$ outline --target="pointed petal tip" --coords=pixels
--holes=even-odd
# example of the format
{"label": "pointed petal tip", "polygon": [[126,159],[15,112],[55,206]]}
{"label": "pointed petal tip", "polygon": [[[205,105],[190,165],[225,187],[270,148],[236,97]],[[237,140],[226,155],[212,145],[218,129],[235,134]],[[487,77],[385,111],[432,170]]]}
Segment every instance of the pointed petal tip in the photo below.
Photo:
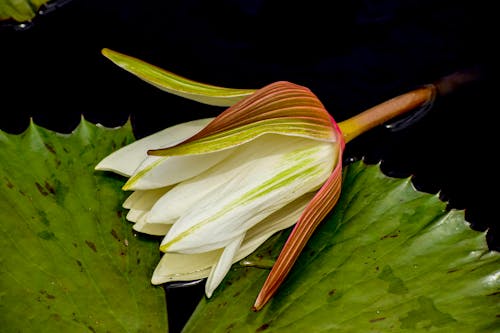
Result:
{"label": "pointed petal tip", "polygon": [[270,274],[267,278],[258,295],[252,307],[252,311],[257,312],[263,309],[265,305],[269,302],[274,295],[284,279],[283,277],[279,278],[274,277]]}
{"label": "pointed petal tip", "polygon": [[210,288],[206,287],[209,285],[207,284],[205,288],[205,294],[207,298],[211,298],[213,294],[213,292],[214,290]]}
{"label": "pointed petal tip", "polygon": [[103,157],[94,167],[94,170],[105,171],[107,171],[109,168],[109,166],[107,162],[107,157]]}
{"label": "pointed petal tip", "polygon": [[261,289],[252,307],[252,311],[257,312],[261,310],[270,300],[277,290],[280,283],[271,283],[271,281],[268,276],[264,285]]}
{"label": "pointed petal tip", "polygon": [[253,312],[257,312],[261,310],[265,304],[260,301],[256,300],[254,304],[251,308],[251,309]]}
{"label": "pointed petal tip", "polygon": [[151,279],[151,283],[154,285],[160,285],[166,282],[165,280],[161,278],[162,277],[155,273],[154,273]]}
{"label": "pointed petal tip", "polygon": [[[305,245],[318,225],[322,221],[335,205],[339,197],[341,189],[341,175],[342,165],[338,164],[324,185],[316,194],[304,211],[292,231],[280,253],[257,297],[253,307],[254,311],[258,311],[262,309],[274,295],[290,271]],[[338,157],[341,161],[341,150]]]}

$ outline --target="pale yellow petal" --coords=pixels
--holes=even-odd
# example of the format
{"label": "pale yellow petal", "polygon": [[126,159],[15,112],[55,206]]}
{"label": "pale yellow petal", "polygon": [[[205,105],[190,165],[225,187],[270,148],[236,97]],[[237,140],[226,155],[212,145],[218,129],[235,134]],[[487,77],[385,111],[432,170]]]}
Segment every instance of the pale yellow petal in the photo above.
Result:
{"label": "pale yellow petal", "polygon": [[139,232],[158,236],[163,236],[170,230],[172,225],[171,224],[161,223],[151,223],[147,221],[148,212],[147,212],[133,225],[133,229]]}
{"label": "pale yellow petal", "polygon": [[158,189],[148,190],[140,190],[132,192],[127,198],[122,205],[125,209],[134,209],[139,210],[146,211],[150,210],[158,199],[162,197],[165,193],[171,189],[171,187],[163,187]]}
{"label": "pale yellow petal", "polygon": [[216,264],[212,267],[205,285],[205,292],[206,296],[210,298],[213,292],[219,285],[222,281],[230,269],[233,262],[235,256],[238,251],[243,240],[246,234],[242,234],[230,242],[224,249]]}
{"label": "pale yellow petal", "polygon": [[175,184],[195,176],[217,164],[224,159],[231,153],[231,149],[198,155],[174,156],[170,157],[148,156],[129,179],[123,187],[124,190],[148,190]]}
{"label": "pale yellow petal", "polygon": [[193,255],[174,253],[165,253],[161,258],[153,273],[151,282],[156,285],[173,281],[187,281],[199,279],[207,277],[210,271],[212,266],[216,263],[222,252],[222,249]]}
{"label": "pale yellow petal", "polygon": [[[189,253],[204,252],[226,246],[230,240],[255,225],[274,212],[306,193],[317,190],[328,177],[336,161],[336,150],[340,149],[337,143],[320,142],[297,137],[295,138],[269,134],[266,138],[262,137],[244,146],[224,162],[200,176],[200,180],[206,179],[214,174],[221,173],[228,175],[226,181],[205,197],[177,221],[161,243],[160,250]],[[232,159],[240,164],[234,169]],[[227,162],[229,167],[225,168]]]}
{"label": "pale yellow petal", "polygon": [[121,148],[107,156],[96,165],[95,170],[111,171],[127,177],[132,175],[147,156],[148,149],[156,149],[169,147],[177,144],[181,142],[195,134],[205,127],[213,118],[203,119],[191,121],[173,126],[145,137]]}
{"label": "pale yellow petal", "polygon": [[[172,253],[164,253],[153,274],[152,281],[153,284],[160,284],[173,281],[189,281],[208,277],[212,267],[217,263],[222,252],[222,248],[217,250],[201,253],[192,254]],[[265,241],[275,233],[293,225],[297,220],[309,201],[311,200],[314,194],[310,193],[303,196],[279,210],[249,230],[245,236],[245,238],[232,261],[233,264],[243,259],[253,252]]]}

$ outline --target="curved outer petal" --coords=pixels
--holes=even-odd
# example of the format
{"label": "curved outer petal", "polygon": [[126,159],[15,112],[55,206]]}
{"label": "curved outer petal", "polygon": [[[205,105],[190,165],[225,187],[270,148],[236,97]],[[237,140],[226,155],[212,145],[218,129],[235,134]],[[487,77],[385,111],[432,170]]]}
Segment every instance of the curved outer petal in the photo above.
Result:
{"label": "curved outer petal", "polygon": [[133,57],[105,48],[103,48],[102,54],[117,65],[138,77],[148,83],[164,91],[186,98],[210,105],[221,106],[229,106],[253,93],[256,90],[250,89],[239,89],[220,87],[190,80],[155,66]]}
{"label": "curved outer petal", "polygon": [[[256,299],[253,309],[258,311],[269,301],[290,271],[301,252],[316,228],[320,223],[333,208],[339,199],[341,191],[342,173],[342,164],[338,163],[328,179],[309,204],[304,211],[282,249],[281,252]],[[341,148],[338,152],[338,161],[341,161],[345,142],[341,138]],[[336,123],[332,120],[332,124],[339,134],[339,137],[342,138],[340,130]]]}
{"label": "curved outer petal", "polygon": [[202,130],[193,136],[178,145],[163,149],[150,150],[148,154],[160,156],[169,156],[193,154],[198,154],[221,150],[243,144],[267,133],[271,133],[304,137],[321,141],[335,142],[341,140],[332,127],[331,117],[317,97],[307,88],[285,81],[280,81],[268,85],[224,111]]}
{"label": "curved outer petal", "polygon": [[198,132],[208,124],[214,118],[206,118],[175,125],[153,134],[145,137],[121,148],[107,156],[95,166],[95,170],[112,171],[125,176],[130,177],[134,172],[148,156],[147,151],[151,149],[173,146],[183,141]]}

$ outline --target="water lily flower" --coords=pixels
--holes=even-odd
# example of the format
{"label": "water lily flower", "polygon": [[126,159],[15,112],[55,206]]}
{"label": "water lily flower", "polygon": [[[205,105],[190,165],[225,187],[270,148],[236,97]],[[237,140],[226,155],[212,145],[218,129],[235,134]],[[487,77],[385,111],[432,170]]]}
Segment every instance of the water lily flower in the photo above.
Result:
{"label": "water lily flower", "polygon": [[455,73],[436,82],[413,90],[391,99],[337,124],[320,101],[308,88],[285,81],[274,82],[258,90],[224,88],[190,80],[137,59],[108,49],[103,49],[102,54],[119,66],[159,89],[206,104],[230,107],[215,118],[202,119],[176,125],[137,141],[116,151],[105,158],[96,166],[97,170],[112,171],[129,178],[122,189],[133,191],[122,206],[128,210],[127,219],[133,222],[135,231],[164,236],[159,249],[164,253],[152,276],[152,284],[207,278],[205,292],[209,298],[234,263],[249,255],[275,232],[294,226],[257,297],[253,309],[260,310],[274,294],[289,272],[314,230],[336,204],[341,191],[342,153],[346,143],[370,129],[412,110],[420,110],[409,118],[396,122],[396,127],[401,127],[419,118],[432,102],[437,94],[445,95],[455,87],[477,79],[477,73]]}
{"label": "water lily flower", "polygon": [[252,252],[274,233],[295,224],[304,211],[316,214],[320,199],[339,197],[341,173],[341,158],[344,142],[337,125],[316,96],[307,88],[288,82],[281,81],[270,84],[233,105],[214,119],[202,119],[174,126],[128,145],[106,157],[97,165],[95,169],[112,171],[129,178],[122,189],[133,191],[123,204],[128,210],[127,219],[135,223],[134,230],[156,235],[165,235],[159,247],[164,254],[152,276],[152,284],[207,277],[206,295],[210,297],[232,265]]}

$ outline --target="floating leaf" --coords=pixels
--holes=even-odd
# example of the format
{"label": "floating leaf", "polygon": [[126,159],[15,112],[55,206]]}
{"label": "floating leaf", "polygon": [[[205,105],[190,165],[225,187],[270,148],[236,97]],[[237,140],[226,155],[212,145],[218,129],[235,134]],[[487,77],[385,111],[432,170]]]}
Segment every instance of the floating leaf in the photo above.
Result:
{"label": "floating leaf", "polygon": [[[245,259],[246,266],[234,265],[229,276],[210,300],[203,299],[185,328],[185,332],[239,332],[243,331],[288,332],[313,331],[363,332],[367,331],[422,332],[432,331],[491,332],[500,327],[499,316],[500,310],[499,253],[488,251],[484,234],[470,229],[462,211],[447,211],[437,196],[415,191],[409,179],[395,179],[383,175],[377,167],[358,162],[345,167],[342,196],[333,212],[314,234],[292,271],[273,299],[259,312],[249,311],[269,270],[247,266],[269,267],[269,262],[277,256],[288,235],[284,232],[270,239],[255,255]],[[0,202],[2,231],[0,265],[0,326],[4,332],[89,332],[167,332],[164,290],[150,285],[150,277],[159,257],[158,240],[133,234],[131,223],[125,221],[121,205],[125,194],[120,190],[125,179],[93,170],[96,163],[111,152],[133,140],[130,124],[118,129],[110,130],[83,121],[73,133],[66,135],[55,133],[32,124],[23,134],[15,135],[0,132],[1,183]]]}
{"label": "floating leaf", "polygon": [[28,21],[34,18],[39,8],[50,0],[2,0],[0,3],[0,21],[10,19],[12,19],[19,22]]}
{"label": "floating leaf", "polygon": [[0,220],[3,235],[0,241],[0,284],[2,288],[0,295],[0,328],[5,332],[167,332],[166,306],[163,288],[150,285],[150,277],[159,258],[159,240],[135,234],[130,223],[126,221],[121,205],[125,195],[121,190],[124,180],[102,172],[95,172],[94,167],[103,157],[134,140],[130,124],[112,130],[90,124],[83,119],[75,131],[65,135],[47,130],[32,123],[24,133],[17,135],[0,132],[0,180],[2,188],[0,195]]}
{"label": "floating leaf", "polygon": [[[472,230],[464,218],[464,211],[448,210],[438,196],[415,191],[410,179],[391,178],[382,174],[378,165],[367,165],[362,162],[357,162],[345,168],[342,194],[333,212],[316,231],[288,277],[270,302],[259,312],[251,312],[255,296],[268,274],[269,270],[236,264],[211,299],[203,299],[182,332],[426,332],[430,331],[449,332],[492,332],[500,327],[500,253],[488,250],[484,233]],[[245,260],[246,265],[261,267],[278,255],[287,235],[283,233],[267,241],[256,254]]]}

